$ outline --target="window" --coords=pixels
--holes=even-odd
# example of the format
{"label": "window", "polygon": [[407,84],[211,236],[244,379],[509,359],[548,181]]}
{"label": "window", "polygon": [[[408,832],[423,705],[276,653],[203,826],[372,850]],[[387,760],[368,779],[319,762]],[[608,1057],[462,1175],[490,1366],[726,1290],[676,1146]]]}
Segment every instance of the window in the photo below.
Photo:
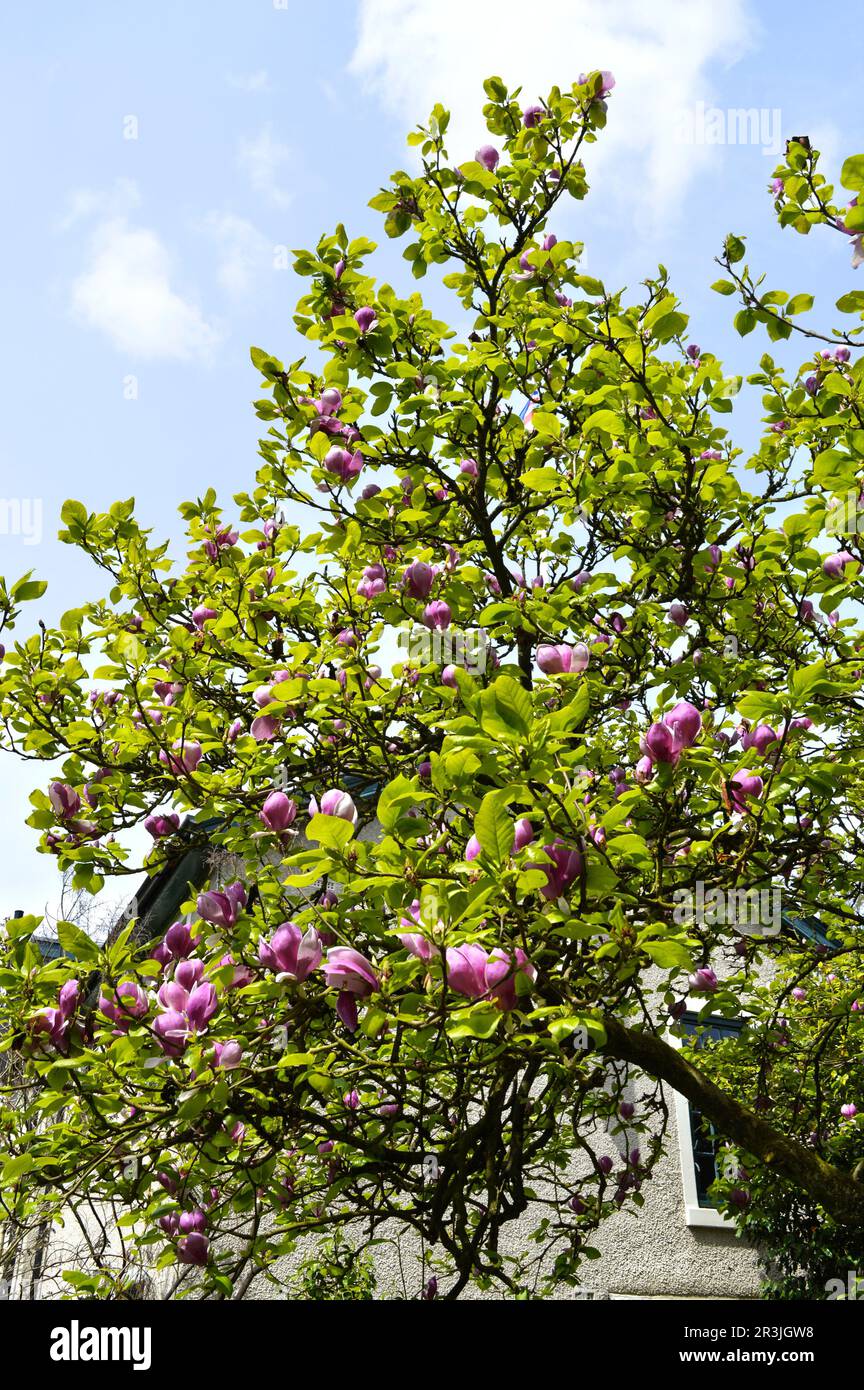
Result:
{"label": "window", "polygon": [[[675,1102],[682,1167],[686,1222],[691,1226],[730,1228],[733,1224],[718,1211],[708,1194],[717,1172],[716,1163],[720,1139],[712,1123],[692,1104],[676,1093]],[[698,1033],[696,1044],[697,1048],[726,1037],[738,1035],[743,1027],[743,1021],[712,1017],[700,1020],[695,1013],[686,1013],[682,1019],[682,1026],[687,1032]]]}

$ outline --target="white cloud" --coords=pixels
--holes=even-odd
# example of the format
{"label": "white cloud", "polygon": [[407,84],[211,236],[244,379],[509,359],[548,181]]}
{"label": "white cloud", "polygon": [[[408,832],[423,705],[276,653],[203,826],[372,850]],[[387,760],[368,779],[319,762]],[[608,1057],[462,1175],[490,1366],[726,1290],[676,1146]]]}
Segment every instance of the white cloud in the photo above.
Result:
{"label": "white cloud", "polygon": [[73,312],[83,322],[103,333],[119,351],[139,358],[207,361],[224,334],[204,317],[196,305],[182,297],[172,285],[172,258],[157,234],[148,228],[131,226],[125,216],[112,216],[98,223],[91,237],[88,265],[72,284],[71,301]]}
{"label": "white cloud", "polygon": [[437,100],[453,111],[448,143],[454,160],[464,160],[488,135],[482,117],[482,78],[498,73],[512,88],[521,84],[526,104],[556,84],[566,88],[583,70],[611,69],[618,83],[609,103],[609,120],[596,145],[585,150],[589,181],[601,199],[620,201],[658,224],[679,206],[692,175],[717,154],[717,146],[681,143],[676,137],[682,112],[712,98],[711,81],[717,66],[733,60],[748,47],[752,33],[746,0],[667,0],[653,5],[637,0],[548,0],[534,13],[519,0],[360,0],[359,34],[350,67],[407,127],[423,120]]}
{"label": "white cloud", "polygon": [[68,196],[66,210],[59,222],[59,229],[65,231],[82,221],[97,214],[104,218],[125,216],[140,204],[141,196],[135,181],[127,178],[117,178],[110,189],[101,190],[77,189]]}
{"label": "white cloud", "polygon": [[279,142],[273,135],[272,127],[267,123],[253,139],[241,141],[238,153],[239,165],[248,177],[253,188],[270,202],[282,208],[291,202],[291,194],[282,186],[281,177],[285,165],[290,162],[291,152],[288,146]]}
{"label": "white cloud", "polygon": [[204,229],[217,245],[219,256],[217,278],[224,289],[234,297],[242,297],[251,290],[258,275],[273,264],[273,246],[248,220],[229,213],[211,211],[204,219]]}
{"label": "white cloud", "polygon": [[227,78],[228,84],[235,89],[250,93],[254,93],[271,90],[272,85],[269,73],[264,69],[260,69],[254,72],[238,74],[229,74]]}

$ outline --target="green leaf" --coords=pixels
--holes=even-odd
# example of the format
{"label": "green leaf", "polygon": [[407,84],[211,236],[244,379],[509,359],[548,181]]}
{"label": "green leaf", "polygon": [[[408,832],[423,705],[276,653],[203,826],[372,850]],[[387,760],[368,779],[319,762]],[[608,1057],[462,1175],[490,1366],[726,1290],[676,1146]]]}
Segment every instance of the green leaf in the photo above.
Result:
{"label": "green leaf", "polygon": [[15,1181],[20,1177],[29,1172],[36,1166],[36,1162],[32,1154],[26,1153],[9,1159],[4,1165],[2,1179],[4,1185]]}
{"label": "green leaf", "polygon": [[569,732],[583,721],[588,712],[590,705],[590,688],[586,682],[581,682],[571,700],[560,708],[549,715],[546,722],[550,731],[557,734]]}
{"label": "green leaf", "polygon": [[309,851],[304,854],[293,856],[289,862],[293,871],[284,879],[285,885],[293,887],[306,887],[313,883],[327,872],[331,864],[329,857],[317,851]]}
{"label": "green leaf", "polygon": [[481,1006],[466,1010],[462,1009],[454,1011],[447,1029],[448,1035],[454,1039],[472,1037],[482,1039],[489,1039],[500,1024],[502,1017],[501,1011],[494,1007]]}
{"label": "green leaf", "polygon": [[350,841],[354,834],[355,827],[351,822],[338,816],[325,815],[318,813],[311,818],[306,829],[306,835],[309,840],[320,844],[329,849],[340,850]]}
{"label": "green leaf", "polygon": [[789,316],[793,316],[803,312],[807,312],[812,308],[814,301],[814,296],[806,293],[795,295],[790,301],[786,308],[785,313]]}
{"label": "green leaf", "polygon": [[864,312],[864,291],[851,291],[840,297],[836,302],[836,308],[843,313]]}
{"label": "green leaf", "polygon": [[688,326],[689,320],[687,316],[675,310],[662,316],[654,323],[651,336],[659,343],[665,343],[683,334]]}
{"label": "green leaf", "polygon": [[583,426],[583,433],[587,434],[594,431],[601,431],[614,436],[622,435],[625,427],[622,418],[610,409],[601,409],[592,413],[586,420]]}
{"label": "green leaf", "polygon": [[541,492],[552,492],[561,487],[562,479],[557,470],[551,467],[530,469],[521,474],[520,479],[522,485],[530,490]]}
{"label": "green leaf", "polygon": [[86,507],[79,501],[73,499],[69,499],[62,504],[60,515],[62,520],[67,526],[71,526],[77,523],[82,526],[86,524],[88,517],[88,513]]}
{"label": "green leaf", "polygon": [[558,417],[551,413],[540,411],[535,411],[532,417],[533,430],[539,435],[556,439],[560,438],[561,432],[561,423]]}
{"label": "green leaf", "polygon": [[690,952],[680,941],[672,939],[663,941],[649,941],[641,943],[642,948],[660,969],[671,969],[675,968],[690,969],[692,965],[692,958]]}
{"label": "green leaf", "polygon": [[119,660],[124,660],[137,667],[143,665],[147,659],[147,648],[133,632],[121,632],[116,637],[113,644],[112,654]]}
{"label": "green leaf", "polygon": [[714,282],[711,286],[711,290],[726,296],[736,293],[736,287],[734,283],[727,280],[722,279]]}
{"label": "green leaf", "polygon": [[261,349],[253,346],[250,350],[250,355],[253,365],[264,375],[272,378],[278,376],[282,369],[282,364]]}
{"label": "green leaf", "polygon": [[483,731],[494,737],[516,744],[527,742],[531,730],[533,711],[530,695],[519,683],[504,675],[480,693],[480,725]]}
{"label": "green leaf", "polygon": [[13,586],[11,593],[12,599],[17,602],[30,601],[41,597],[47,589],[47,581],[22,580]]}
{"label": "green leaf", "polygon": [[726,239],[724,245],[727,258],[731,264],[739,262],[743,257],[745,253],[745,248],[744,241],[736,236],[730,234]]}
{"label": "green leaf", "polygon": [[847,158],[842,166],[840,180],[843,187],[854,192],[864,191],[864,154],[857,154]]}
{"label": "green leaf", "polygon": [[418,792],[416,784],[404,776],[400,775],[384,787],[379,797],[377,808],[377,817],[385,831],[394,829],[404,810],[415,805],[423,794]]}
{"label": "green leaf", "polygon": [[61,946],[65,953],[78,960],[87,961],[98,960],[100,953],[99,947],[86,932],[73,923],[60,920],[57,924],[57,935]]}
{"label": "green leaf", "polygon": [[494,791],[485,795],[474,820],[474,831],[484,853],[491,859],[497,862],[505,861],[510,857],[513,847],[514,833],[513,821],[507,809],[506,792]]}
{"label": "green leaf", "polygon": [[483,189],[490,189],[495,187],[497,182],[496,176],[478,161],[469,161],[459,166],[460,171],[464,177],[466,182],[480,185]]}
{"label": "green leaf", "polygon": [[608,841],[607,851],[613,858],[617,855],[629,858],[635,858],[650,863],[654,860],[645,839],[633,832],[614,837]]}
{"label": "green leaf", "polygon": [[590,296],[596,297],[605,295],[605,288],[602,282],[596,278],[585,275],[576,275],[571,278],[571,282],[575,287],[580,289]]}

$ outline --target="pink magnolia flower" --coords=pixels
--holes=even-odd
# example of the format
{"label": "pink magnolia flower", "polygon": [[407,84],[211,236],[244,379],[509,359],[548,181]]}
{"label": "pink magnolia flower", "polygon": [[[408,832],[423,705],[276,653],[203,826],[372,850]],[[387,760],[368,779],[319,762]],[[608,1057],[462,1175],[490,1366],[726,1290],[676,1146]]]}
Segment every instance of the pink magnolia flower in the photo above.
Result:
{"label": "pink magnolia flower", "polygon": [[192,615],[193,623],[199,631],[203,630],[205,623],[215,620],[218,616],[217,611],[205,605],[199,605],[193,611]]}
{"label": "pink magnolia flower", "polygon": [[549,900],[556,900],[562,897],[566,891],[582,874],[584,862],[581,853],[567,845],[563,841],[557,840],[551,844],[543,845],[543,852],[553,862],[533,864],[528,867],[543,869],[548,882],[540,890],[543,897]]}
{"label": "pink magnolia flower", "polygon": [[178,1229],[185,1234],[193,1232],[202,1232],[206,1229],[207,1219],[205,1212],[200,1209],[196,1209],[181,1213],[178,1220]]}
{"label": "pink magnolia flower", "polygon": [[475,156],[475,160],[480,163],[490,172],[494,172],[498,165],[500,158],[500,153],[493,145],[484,145],[477,149]]}
{"label": "pink magnolia flower", "polygon": [[202,1267],[208,1263],[209,1255],[209,1243],[206,1236],[198,1232],[193,1232],[180,1239],[177,1248],[177,1259],[184,1264]]}
{"label": "pink magnolia flower", "polygon": [[160,813],[152,813],[143,822],[144,827],[155,840],[169,836],[178,830],[180,823],[179,816],[175,813],[166,814]]}
{"label": "pink magnolia flower", "polygon": [[444,667],[441,673],[441,683],[449,688],[456,689],[458,686],[456,671],[457,667],[451,664]]}
{"label": "pink magnolia flower", "polygon": [[148,1013],[149,1005],[146,993],[133,981],[126,980],[120,983],[110,997],[101,994],[99,1001],[99,1010],[102,1015],[116,1025],[120,1031],[126,1031],[133,1021],[143,1017]]}
{"label": "pink magnolia flower", "polygon": [[440,955],[438,947],[427,939],[423,934],[413,929],[421,924],[421,904],[419,899],[414,899],[409,910],[409,916],[400,916],[400,926],[405,927],[405,931],[397,934],[399,940],[408,951],[423,962],[427,962],[431,959]]}
{"label": "pink magnolia flower", "polygon": [[188,991],[175,981],[162,987],[159,993],[160,1001],[165,1007],[153,1022],[153,1030],[163,1050],[167,1055],[176,1057],[182,1054],[192,1034],[205,1031],[209,1021],[218,1009],[218,1000],[212,984],[205,982]]}
{"label": "pink magnolia flower", "polygon": [[692,993],[714,993],[718,987],[719,982],[715,972],[708,966],[698,968],[690,977],[688,981]]}
{"label": "pink magnolia flower", "polygon": [[257,742],[265,742],[272,741],[278,734],[280,727],[280,721],[277,717],[270,715],[261,715],[254,719],[250,727],[250,733]]}
{"label": "pink magnolia flower", "polygon": [[489,998],[494,1000],[503,1011],[509,1011],[517,1007],[517,991],[516,976],[521,974],[532,982],[536,977],[536,971],[520,948],[516,949],[513,958],[501,948],[495,948],[490,954],[479,944],[467,943],[459,947],[448,948],[445,955],[447,982],[451,989],[471,999]]}
{"label": "pink magnolia flower", "polygon": [[363,454],[359,451],[351,452],[339,446],[333,446],[324,457],[323,464],[325,470],[339,477],[342,481],[347,483],[359,475],[364,465]]}
{"label": "pink magnolia flower", "polygon": [[842,1105],[840,1109],[841,1116],[846,1119],[852,1119],[858,1114],[857,1107],[854,1103],[850,1102]]}
{"label": "pink magnolia flower", "polygon": [[439,948],[420,933],[416,932],[397,933],[400,942],[410,953],[425,963],[440,955]]}
{"label": "pink magnolia flower", "polygon": [[168,953],[170,958],[181,959],[189,955],[197,943],[198,938],[193,938],[190,928],[186,922],[178,921],[168,928],[163,939],[163,943]]}
{"label": "pink magnolia flower", "polygon": [[207,891],[199,895],[197,901],[197,913],[205,920],[217,926],[224,927],[234,926],[246,904],[247,893],[244,885],[238,881],[227,887],[224,891]]}
{"label": "pink magnolia flower", "polygon": [[56,780],[50,784],[48,792],[49,800],[56,815],[64,819],[76,815],[80,809],[81,801],[79,794],[67,784]]}
{"label": "pink magnolia flower", "polygon": [[295,820],[298,809],[296,803],[283,792],[275,791],[267,797],[259,814],[261,820],[267,829],[277,833],[283,833],[288,830]]}
{"label": "pink magnolia flower", "polygon": [[179,1010],[167,1009],[156,1017],[153,1026],[153,1031],[163,1051],[167,1056],[178,1057],[182,1054],[187,1044],[190,1032],[185,1017]]}
{"label": "pink magnolia flower", "polygon": [[337,789],[333,789],[324,793],[319,804],[314,796],[309,800],[308,811],[310,817],[319,814],[335,817],[349,821],[353,824],[357,825],[358,815],[354,801],[348,793]]}
{"label": "pink magnolia flower", "polygon": [[[204,971],[204,962],[197,958],[185,958],[177,962],[174,971],[174,982],[178,984],[188,993],[200,982]],[[162,998],[160,991],[160,1003]]]}
{"label": "pink magnolia flower", "polygon": [[531,983],[536,979],[536,970],[520,947],[516,948],[513,957],[501,948],[494,948],[490,955],[485,974],[489,995],[502,1011],[511,1011],[517,1007],[518,1000],[517,977],[521,975]]}
{"label": "pink magnolia flower", "polygon": [[375,309],[370,306],[364,306],[357,310],[354,316],[356,322],[362,335],[374,327],[377,321],[377,315]]}
{"label": "pink magnolia flower", "polygon": [[177,775],[194,773],[200,763],[202,755],[202,749],[200,743],[193,741],[188,743],[181,739],[174,742],[172,754],[168,753],[164,750],[160,750],[159,760]]}
{"label": "pink magnolia flower", "polygon": [[337,1014],[349,1031],[355,1032],[358,1022],[356,999],[367,997],[380,988],[379,979],[371,963],[360,953],[351,947],[331,947],[322,969],[328,986],[338,989]]}
{"label": "pink magnolia flower", "polygon": [[686,624],[689,618],[689,611],[684,604],[677,602],[673,602],[670,606],[668,612],[669,619],[677,626],[682,627]]}
{"label": "pink magnolia flower", "polygon": [[654,762],[676,765],[680,756],[681,748],[673,730],[667,724],[660,722],[650,726],[640,741],[640,750]]}
{"label": "pink magnolia flower", "polygon": [[578,673],[586,669],[590,660],[590,651],[584,643],[578,643],[573,646],[562,644],[540,644],[537,649],[536,664],[543,673],[548,675]]}
{"label": "pink magnolia flower", "polygon": [[410,597],[419,600],[424,600],[428,598],[435,578],[435,569],[424,561],[416,560],[405,569],[403,576],[403,586]]}
{"label": "pink magnolia flower", "polygon": [[514,854],[520,851],[533,841],[535,837],[534,829],[529,819],[523,817],[516,820],[514,824],[514,841],[512,851]]}
{"label": "pink magnolia flower", "polygon": [[823,571],[826,576],[833,578],[842,578],[846,564],[855,562],[855,557],[847,551],[842,551],[826,558],[823,564]]}
{"label": "pink magnolia flower", "polygon": [[313,925],[304,932],[294,923],[289,921],[282,924],[276,931],[269,942],[262,939],[259,943],[259,959],[266,968],[274,971],[278,977],[288,976],[300,982],[306,979],[319,965],[323,955],[319,935]]}
{"label": "pink magnolia flower", "polygon": [[635,775],[637,783],[644,784],[650,782],[654,774],[654,760],[648,755],[644,755],[637,763],[635,769]]}
{"label": "pink magnolia flower", "polygon": [[368,600],[386,591],[387,585],[387,574],[383,565],[378,563],[365,567],[363,575],[357,587],[357,593]]}
{"label": "pink magnolia flower", "polygon": [[675,738],[681,748],[692,746],[701,731],[702,723],[701,713],[689,702],[685,700],[677,703],[672,710],[663,715],[663,723],[672,729]]}
{"label": "pink magnolia flower", "polygon": [[452,613],[449,605],[444,600],[434,600],[425,607],[422,620],[425,626],[432,630],[444,631],[451,625]]}
{"label": "pink magnolia flower", "polygon": [[68,1034],[70,1027],[71,1020],[63,1015],[62,1011],[58,1008],[49,1008],[43,1010],[32,1019],[29,1024],[29,1030],[32,1037],[36,1038],[42,1033],[46,1033],[51,1044],[61,1052],[66,1052],[68,1048]]}
{"label": "pink magnolia flower", "polygon": [[[651,725],[640,741],[640,750],[653,763],[677,764],[682,751],[693,744],[701,731],[702,719],[700,712],[689,701],[681,701],[662,717],[662,721]],[[653,772],[653,768],[643,770]]]}
{"label": "pink magnolia flower", "polygon": [[255,975],[251,968],[243,964],[237,964],[233,955],[229,952],[221,957],[219,963],[220,967],[230,966],[234,967],[232,974],[225,989],[241,988],[253,982]]}
{"label": "pink magnolia flower", "polygon": [[763,789],[763,781],[761,777],[746,770],[742,770],[734,774],[727,786],[728,798],[731,809],[741,813],[746,812],[748,800],[752,799],[756,800],[761,796]]}
{"label": "pink magnolia flower", "polygon": [[203,1031],[210,1019],[218,1008],[218,1002],[215,990],[212,984],[205,982],[195,987],[189,994],[185,1008],[185,1013],[192,1031]]}
{"label": "pink magnolia flower", "polygon": [[764,756],[767,749],[772,743],[778,741],[779,735],[770,725],[759,725],[751,731],[744,731],[741,741],[743,751],[754,747],[760,756]]}

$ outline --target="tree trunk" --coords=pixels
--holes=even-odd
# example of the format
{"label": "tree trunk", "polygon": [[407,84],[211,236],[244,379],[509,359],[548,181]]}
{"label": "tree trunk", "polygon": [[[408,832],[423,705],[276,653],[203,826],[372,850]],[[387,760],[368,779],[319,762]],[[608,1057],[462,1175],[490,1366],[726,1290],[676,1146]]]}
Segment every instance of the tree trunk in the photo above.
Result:
{"label": "tree trunk", "polygon": [[719,1088],[673,1047],[654,1034],[625,1027],[614,1018],[603,1019],[607,1042],[601,1050],[613,1058],[633,1064],[649,1075],[663,1080],[696,1105],[717,1127],[722,1135],[804,1190],[840,1224],[864,1225],[864,1186],[855,1182],[849,1175],[829,1164],[800,1142],[778,1132],[766,1121]]}

